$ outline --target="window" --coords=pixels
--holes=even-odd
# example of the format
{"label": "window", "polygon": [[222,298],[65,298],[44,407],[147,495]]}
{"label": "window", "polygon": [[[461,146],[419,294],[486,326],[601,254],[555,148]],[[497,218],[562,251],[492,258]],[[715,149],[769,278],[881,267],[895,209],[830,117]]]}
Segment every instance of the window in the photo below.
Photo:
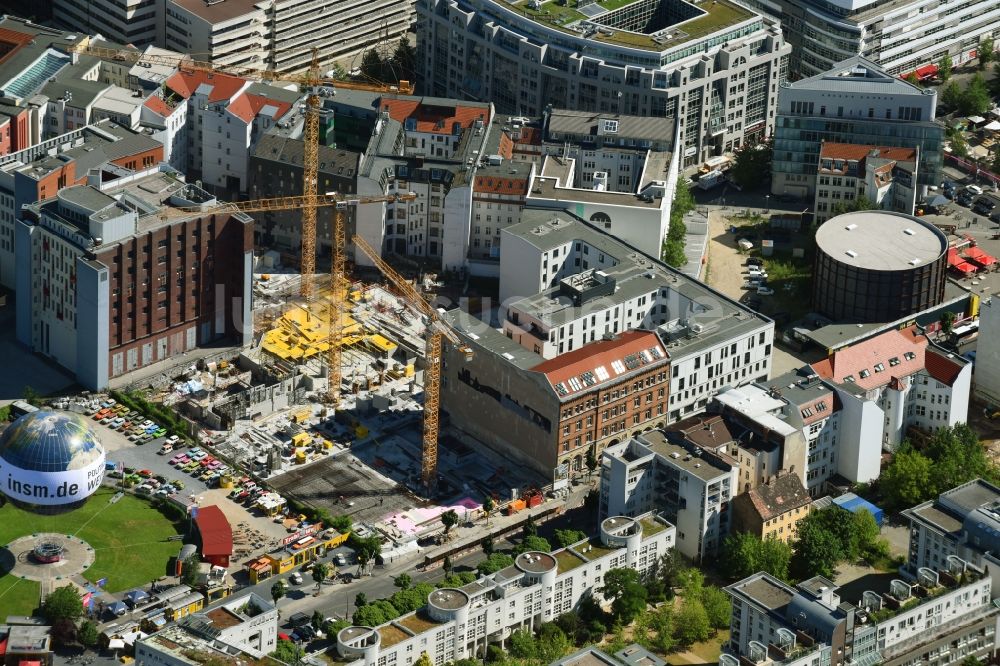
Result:
{"label": "window", "polygon": [[859,374],[862,379],[869,377],[871,373],[868,369],[863,369]]}

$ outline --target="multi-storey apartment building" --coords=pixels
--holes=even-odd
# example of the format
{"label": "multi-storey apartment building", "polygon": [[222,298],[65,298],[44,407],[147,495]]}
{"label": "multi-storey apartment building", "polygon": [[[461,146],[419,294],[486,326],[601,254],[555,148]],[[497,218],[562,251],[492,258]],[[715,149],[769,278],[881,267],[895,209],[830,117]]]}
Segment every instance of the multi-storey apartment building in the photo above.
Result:
{"label": "multi-storey apartment building", "polygon": [[267,69],[270,65],[270,45],[271,29],[268,10],[270,3],[257,0],[226,0],[211,2],[200,0],[166,0],[161,3],[157,44],[181,53],[198,54],[197,59],[211,62],[216,66],[238,70],[251,69]]}
{"label": "multi-storey apartment building", "polygon": [[488,644],[499,644],[517,630],[535,630],[541,625],[574,608],[587,595],[597,595],[607,571],[614,568],[632,568],[645,575],[674,543],[677,528],[651,514],[634,518],[619,516],[606,518],[601,523],[599,536],[550,553],[528,551],[518,555],[513,565],[460,588],[442,588],[432,592],[424,608],[377,627],[352,626],[341,630],[337,636],[336,651],[343,662],[358,666],[409,666],[426,653],[433,663],[445,663],[484,654]]}
{"label": "multi-storey apartment building", "polygon": [[59,189],[73,185],[86,184],[91,177],[92,170],[137,170],[159,162],[163,159],[164,149],[155,138],[144,133],[132,131],[103,120],[92,126],[86,126],[37,144],[0,157],[0,285],[13,290],[16,285],[15,260],[15,222],[23,206],[56,196]]}
{"label": "multi-storey apartment building", "polygon": [[732,515],[730,528],[734,532],[749,532],[764,540],[771,538],[791,544],[797,533],[798,522],[807,516],[811,509],[812,500],[798,476],[787,471],[781,471],[765,483],[737,495],[733,498],[730,510]]}
{"label": "multi-storey apartment building", "polygon": [[810,666],[818,663],[839,666],[882,663],[891,666],[926,664],[945,666],[959,663],[968,657],[990,661],[997,651],[996,623],[998,611],[992,601],[992,580],[980,569],[959,560],[943,570],[923,569],[919,578],[911,583],[895,579],[886,593],[866,591],[853,603],[842,600],[835,583],[818,575],[792,587],[765,573],[755,574],[726,588],[733,602],[730,639],[720,659],[720,666],[735,666],[749,662],[766,666]]}
{"label": "multi-storey apartment building", "polygon": [[989,0],[958,1],[930,3],[920,0],[889,2],[874,0],[841,0],[834,2],[815,0],[748,0],[748,4],[780,20],[785,39],[793,46],[789,72],[810,76],[827,70],[840,61],[859,54],[892,74],[903,76],[911,72],[933,75],[942,59],[948,55],[957,66],[976,57],[982,40],[1000,33],[1000,10]]}
{"label": "multi-storey apartment building", "polygon": [[796,373],[788,373],[768,381],[740,387],[723,389],[714,398],[710,408],[725,417],[733,429],[742,433],[739,452],[741,493],[751,490],[781,471],[794,473],[813,498],[824,491],[826,482],[838,472],[852,481],[851,467],[846,460],[847,453],[840,444],[845,433],[841,422],[843,416],[833,388],[814,375],[804,377]]}
{"label": "multi-storey apartment building", "polygon": [[172,211],[174,207],[202,207],[214,205],[216,200],[201,189],[184,183],[182,175],[152,161],[123,171],[107,164],[91,184],[61,187],[52,197],[25,207],[17,220],[15,234],[15,264],[17,293],[26,296],[17,300],[17,338],[20,343],[68,368],[82,385],[95,391],[107,387],[109,379],[186,352],[202,344],[225,338],[244,343],[252,336],[251,313],[253,221],[244,214],[231,212],[206,214]]}
{"label": "multi-storey apartment building", "polygon": [[915,578],[921,568],[940,569],[949,567],[955,558],[986,570],[996,583],[1000,578],[1000,562],[996,555],[1000,532],[1000,489],[979,478],[942,493],[935,499],[906,510],[903,515],[910,520],[910,544],[908,562],[903,573]]}
{"label": "multi-storey apartment building", "polygon": [[936,185],[942,162],[941,148],[944,126],[936,122],[936,91],[932,88],[922,88],[890,74],[874,63],[861,57],[851,57],[812,77],[781,85],[777,103],[772,171],[772,193],[812,199],[816,190],[817,171],[823,142],[832,142],[915,149],[919,151],[917,182],[919,186]]}
{"label": "multi-storey apartment building", "polygon": [[813,209],[815,222],[821,223],[834,216],[838,206],[851,207],[863,196],[878,208],[912,215],[918,196],[918,161],[919,147],[886,148],[866,145],[825,142],[821,146],[817,165],[816,191]]}
{"label": "multi-storey apartment building", "polygon": [[584,111],[671,119],[683,127],[683,159],[685,167],[771,134],[778,84],[785,79],[784,65],[790,51],[776,22],[734,2],[689,3],[683,0],[637,0],[608,9],[596,4],[580,10],[549,0],[522,7],[498,0],[490,0],[469,4],[455,0],[422,0],[417,3],[420,66],[430,94],[491,101],[502,114],[539,116],[547,105]]}
{"label": "multi-storey apartment building", "polygon": [[159,11],[159,3],[155,0],[94,0],[84,3],[73,0],[52,0],[51,4],[53,20],[64,26],[101,35],[120,44],[133,44],[139,46],[151,45],[157,38],[157,27]]}
{"label": "multi-storey apartment building", "polygon": [[814,372],[836,391],[836,398],[842,409],[837,464],[841,474],[852,481],[867,482],[878,477],[882,450],[892,451],[898,446],[911,426],[929,433],[967,420],[972,371],[972,363],[938,347],[912,326],[899,330],[888,331],[835,352],[827,358],[812,365]]}
{"label": "multi-storey apartment building", "polygon": [[[727,384],[737,385],[767,378],[774,324],[568,213],[525,208],[520,223],[504,229],[500,264],[501,326],[491,322],[491,311],[484,307],[483,316],[454,309],[447,315],[465,343],[477,350],[471,361],[447,348],[442,387],[442,406],[456,428],[551,475],[553,429],[570,427],[560,445],[569,440],[573,469],[592,441],[596,452],[652,427],[662,427],[706,406],[712,392]],[[617,377],[657,366],[640,388],[632,379],[589,408],[598,410],[592,424],[585,419],[577,431],[577,407],[555,419],[546,404],[559,396],[570,401],[581,392],[600,391]],[[644,341],[617,359],[609,355],[603,363],[593,363],[592,355],[635,341]],[[554,382],[534,371],[553,371]],[[572,378],[563,375],[563,368],[573,368]],[[622,400],[616,414],[610,402]]]}
{"label": "multi-storey apartment building", "polygon": [[699,562],[715,554],[730,529],[730,503],[737,490],[737,467],[734,458],[714,454],[701,448],[673,441],[663,431],[651,431],[606,449],[601,459],[600,515],[640,515],[650,511],[657,511],[677,529],[676,548],[687,557]]}

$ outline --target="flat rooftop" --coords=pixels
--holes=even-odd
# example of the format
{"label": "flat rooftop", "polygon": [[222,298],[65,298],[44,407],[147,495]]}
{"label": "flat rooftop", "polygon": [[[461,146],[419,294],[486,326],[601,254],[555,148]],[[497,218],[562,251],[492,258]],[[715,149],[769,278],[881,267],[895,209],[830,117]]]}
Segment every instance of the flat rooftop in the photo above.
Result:
{"label": "flat rooftop", "polygon": [[551,554],[539,552],[529,551],[518,556],[515,562],[516,566],[523,571],[531,573],[542,573],[556,568],[556,560]]}
{"label": "flat rooftop", "polygon": [[910,514],[926,522],[939,528],[946,533],[952,533],[962,530],[963,523],[949,514],[939,508],[932,503],[916,507],[910,510]]}
{"label": "flat rooftop", "polygon": [[759,574],[749,580],[732,585],[730,589],[745,596],[771,611],[779,611],[788,605],[794,596],[794,591],[781,583],[765,575]]}
{"label": "flat rooftop", "polygon": [[713,482],[722,475],[729,473],[731,469],[716,462],[706,455],[694,455],[685,447],[667,440],[662,432],[654,430],[640,435],[637,439],[650,450],[668,459],[671,464],[706,482]]}
{"label": "flat rooftop", "polygon": [[616,661],[595,647],[588,647],[565,657],[553,663],[551,666],[618,666]]}
{"label": "flat rooftop", "polygon": [[590,203],[653,209],[659,209],[664,204],[661,197],[642,198],[633,193],[604,190],[597,190],[559,185],[566,182],[566,173],[556,174],[549,165],[554,160],[546,159],[546,169],[542,176],[534,178],[528,197],[543,199],[579,201]]}
{"label": "flat rooftop", "polygon": [[815,234],[817,247],[838,262],[855,267],[873,271],[899,271],[912,269],[934,261],[941,257],[948,249],[948,238],[938,229],[912,216],[885,211],[857,211],[836,216],[821,225]]}
{"label": "flat rooftop", "polygon": [[464,606],[469,603],[469,597],[466,593],[459,590],[445,588],[436,590],[429,595],[429,602],[436,607],[448,610],[456,610]]}
{"label": "flat rooftop", "polygon": [[[601,270],[616,282],[616,292],[604,299],[604,303],[618,302],[623,303],[657,291],[667,293],[657,301],[666,306],[667,312],[656,314],[665,323],[656,328],[669,356],[674,359],[759,330],[770,323],[768,319],[706,285],[631,247],[618,239],[566,212],[526,208],[522,213],[522,221],[505,229],[502,233],[515,235],[544,252],[579,241],[618,261],[614,266],[604,266]],[[588,305],[574,306],[570,299],[561,295],[561,288],[557,286],[534,295],[515,300],[507,307],[534,317],[552,327],[579,319]],[[699,331],[673,323],[681,319],[699,324]]]}
{"label": "flat rooftop", "polygon": [[675,47],[739,25],[758,16],[749,9],[727,0],[714,0],[696,5],[682,0],[606,0],[583,4],[578,0],[566,0],[565,5],[556,0],[544,1],[535,9],[531,0],[492,0],[496,4],[507,7],[540,24],[581,38],[608,44],[652,51],[664,51]]}

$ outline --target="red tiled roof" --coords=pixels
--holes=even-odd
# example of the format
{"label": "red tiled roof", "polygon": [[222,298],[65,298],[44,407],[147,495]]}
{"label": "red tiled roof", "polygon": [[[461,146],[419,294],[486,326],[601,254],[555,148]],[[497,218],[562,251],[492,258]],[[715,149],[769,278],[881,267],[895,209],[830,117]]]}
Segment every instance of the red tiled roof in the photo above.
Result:
{"label": "red tiled roof", "polygon": [[221,556],[231,556],[233,552],[232,530],[229,522],[220,508],[214,504],[199,508],[197,517],[195,521],[201,538],[202,546],[202,556],[206,558]]}
{"label": "red tiled roof", "polygon": [[34,40],[34,36],[30,34],[12,30],[5,28],[0,28],[0,64],[26,45]]}
{"label": "red tiled roof", "polygon": [[956,361],[945,356],[934,350],[928,350],[925,361],[927,372],[938,381],[952,387],[955,380],[963,369],[964,365]]}
{"label": "red tiled roof", "polygon": [[488,108],[457,105],[441,106],[426,105],[416,99],[400,99],[382,98],[380,102],[381,108],[387,111],[392,119],[402,123],[411,118],[416,120],[416,132],[451,135],[456,122],[464,129],[470,128],[476,120],[481,118],[485,124],[490,121]]}
{"label": "red tiled roof", "polygon": [[246,85],[247,81],[241,78],[226,74],[201,71],[181,70],[169,77],[164,85],[185,99],[190,99],[203,84],[213,87],[208,95],[208,102],[217,102],[231,100]]}
{"label": "red tiled roof", "polygon": [[787,473],[772,479],[767,483],[748,491],[748,497],[757,513],[764,522],[787,512],[810,504],[812,500],[797,474]]}
{"label": "red tiled roof", "polygon": [[[924,368],[925,359],[926,339],[917,334],[916,327],[912,326],[902,330],[889,331],[836,352],[832,356],[812,365],[813,369],[819,376],[843,384],[848,376],[861,388],[867,390],[886,385],[894,378],[908,377]],[[907,354],[912,354],[912,358],[907,358]],[[882,369],[876,369],[880,364]]]}
{"label": "red tiled roof", "polygon": [[272,99],[266,96],[249,93],[244,93],[231,102],[227,107],[228,111],[240,118],[245,122],[249,124],[257,117],[266,106],[271,106],[277,110],[270,116],[275,120],[285,115],[293,106],[289,103]]}
{"label": "red tiled roof", "polygon": [[[653,363],[667,359],[667,353],[654,333],[643,331],[628,331],[611,340],[599,340],[535,366],[532,370],[544,374],[552,387],[561,396],[583,392],[601,384],[618,378]],[[584,373],[588,373],[587,378],[583,378]]]}
{"label": "red tiled roof", "polygon": [[510,195],[515,194],[527,194],[528,188],[528,180],[519,178],[507,178],[492,176],[476,176],[474,183],[474,191],[478,193],[506,194]]}
{"label": "red tiled roof", "polygon": [[891,160],[904,161],[912,161],[916,159],[916,150],[912,148],[898,147],[884,147],[860,144],[829,142],[824,142],[821,146],[820,158],[838,159],[860,161],[867,157],[873,149],[879,152],[878,157]]}
{"label": "red tiled roof", "polygon": [[144,106],[154,112],[164,117],[168,117],[173,113],[174,109],[169,106],[162,98],[157,95],[153,95],[145,101]]}

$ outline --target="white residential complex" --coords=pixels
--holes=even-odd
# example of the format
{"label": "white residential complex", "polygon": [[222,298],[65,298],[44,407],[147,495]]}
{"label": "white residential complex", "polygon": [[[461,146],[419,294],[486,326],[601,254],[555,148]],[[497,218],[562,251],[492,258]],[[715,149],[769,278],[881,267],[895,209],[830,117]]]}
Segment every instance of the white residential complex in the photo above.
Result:
{"label": "white residential complex", "polygon": [[790,52],[777,23],[729,0],[693,3],[682,0],[636,0],[608,10],[596,3],[578,11],[554,0],[509,3],[502,0],[484,0],[472,4],[455,0],[419,0],[417,4],[420,68],[430,94],[491,101],[501,113],[538,117],[548,105],[588,112],[669,118],[683,128],[683,166],[691,165],[772,134],[778,87],[785,77],[785,63]]}
{"label": "white residential complex", "polygon": [[905,0],[894,2],[883,0],[748,0],[748,4],[780,20],[786,38],[793,48],[790,71],[807,77],[826,71],[838,62],[855,55],[861,55],[879,65],[892,75],[904,75],[915,71],[932,75],[943,57],[948,54],[956,65],[961,65],[976,57],[979,44],[989,36],[1000,36],[1000,7],[992,0],[946,0],[942,2],[930,2],[926,0]]}
{"label": "white residential complex", "polygon": [[536,630],[543,624],[576,607],[580,600],[602,586],[605,572],[614,568],[632,568],[645,575],[674,543],[676,528],[653,515],[648,514],[635,518],[620,516],[602,520],[599,538],[589,539],[552,553],[530,551],[518,555],[513,565],[460,588],[442,588],[432,592],[425,608],[378,627],[349,626],[338,633],[336,647],[342,661],[359,666],[410,666],[425,652],[433,663],[440,664],[468,658],[476,658],[485,651],[487,644],[502,642],[518,629]]}
{"label": "white residential complex", "polygon": [[730,516],[728,507],[737,490],[737,464],[734,458],[715,454],[697,447],[672,441],[673,432],[652,431],[606,449],[601,459],[600,516],[639,515],[654,510],[677,527],[676,549],[696,562],[715,555],[729,529]]}

